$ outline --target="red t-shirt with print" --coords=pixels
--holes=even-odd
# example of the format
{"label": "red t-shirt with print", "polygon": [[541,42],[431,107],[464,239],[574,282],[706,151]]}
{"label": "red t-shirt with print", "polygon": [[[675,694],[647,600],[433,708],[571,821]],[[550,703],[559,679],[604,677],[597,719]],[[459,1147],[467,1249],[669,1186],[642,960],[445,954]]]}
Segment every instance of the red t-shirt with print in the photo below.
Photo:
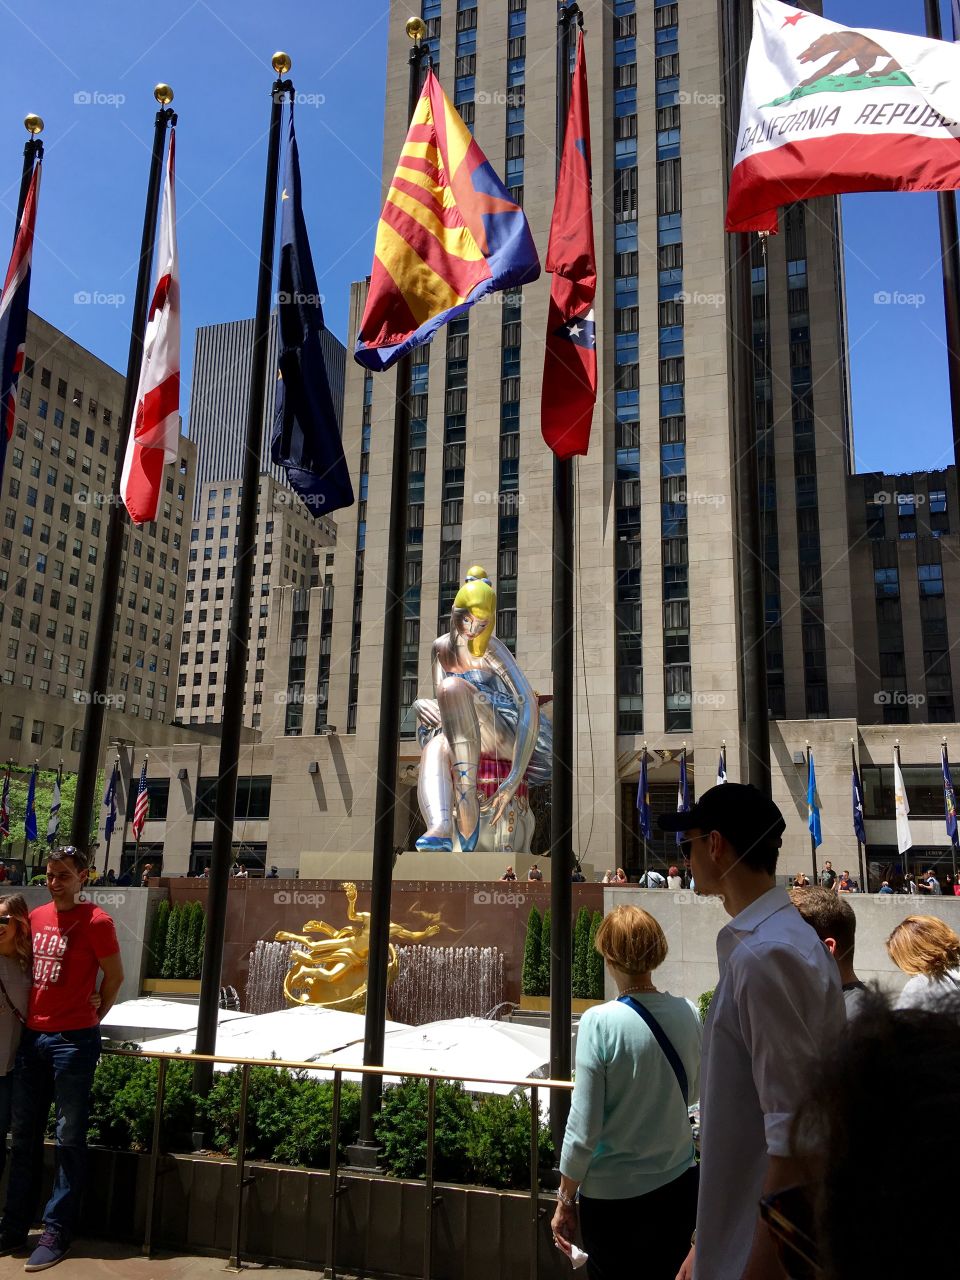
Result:
{"label": "red t-shirt with print", "polygon": [[28,1028],[38,1031],[67,1031],[88,1028],[97,1025],[99,1015],[89,1002],[95,990],[101,960],[120,951],[112,917],[90,902],[82,902],[61,913],[52,902],[33,910],[30,915],[33,949],[33,980],[27,1022]]}

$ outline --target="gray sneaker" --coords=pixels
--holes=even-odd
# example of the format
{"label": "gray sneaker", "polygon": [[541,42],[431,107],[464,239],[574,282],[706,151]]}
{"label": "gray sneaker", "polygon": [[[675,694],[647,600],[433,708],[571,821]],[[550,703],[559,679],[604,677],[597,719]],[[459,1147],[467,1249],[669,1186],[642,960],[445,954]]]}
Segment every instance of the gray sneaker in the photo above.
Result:
{"label": "gray sneaker", "polygon": [[70,1245],[64,1242],[58,1231],[48,1229],[43,1231],[37,1245],[34,1249],[24,1267],[25,1272],[35,1272],[53,1267],[61,1261],[69,1251]]}

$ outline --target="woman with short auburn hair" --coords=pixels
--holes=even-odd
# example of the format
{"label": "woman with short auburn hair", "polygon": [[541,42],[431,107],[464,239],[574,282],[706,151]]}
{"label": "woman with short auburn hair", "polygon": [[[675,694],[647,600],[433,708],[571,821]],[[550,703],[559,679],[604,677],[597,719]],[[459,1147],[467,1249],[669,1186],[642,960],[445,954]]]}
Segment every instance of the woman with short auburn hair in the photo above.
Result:
{"label": "woman with short auburn hair", "polygon": [[938,1009],[946,997],[955,1001],[960,995],[960,936],[942,920],[934,916],[912,915],[905,918],[891,933],[886,944],[889,955],[901,970],[911,976],[897,999],[896,1007]]}
{"label": "woman with short auburn hair", "polygon": [[560,1162],[561,1182],[552,1228],[557,1247],[569,1255],[579,1228],[587,1255],[588,1280],[608,1280],[634,1274],[641,1263],[644,1280],[673,1280],[688,1251],[696,1216],[698,1177],[688,1106],[699,1099],[702,1027],[694,1004],[655,988],[650,975],[667,959],[667,942],[660,924],[643,908],[624,904],[607,914],[598,929],[594,942],[618,991],[618,998],[590,1008],[581,1016],[577,1038],[575,1083]]}

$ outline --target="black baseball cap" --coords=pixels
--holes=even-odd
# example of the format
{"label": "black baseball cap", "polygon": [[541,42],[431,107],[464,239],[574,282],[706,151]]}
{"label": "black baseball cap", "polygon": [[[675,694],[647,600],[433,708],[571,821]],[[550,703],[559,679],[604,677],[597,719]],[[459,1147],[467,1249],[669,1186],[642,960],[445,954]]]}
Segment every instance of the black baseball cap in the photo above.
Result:
{"label": "black baseball cap", "polygon": [[661,815],[658,819],[660,830],[680,832],[696,829],[705,832],[716,830],[726,838],[741,855],[760,848],[779,848],[786,823],[778,806],[755,786],[748,784],[726,783],[714,786],[704,793],[688,811]]}

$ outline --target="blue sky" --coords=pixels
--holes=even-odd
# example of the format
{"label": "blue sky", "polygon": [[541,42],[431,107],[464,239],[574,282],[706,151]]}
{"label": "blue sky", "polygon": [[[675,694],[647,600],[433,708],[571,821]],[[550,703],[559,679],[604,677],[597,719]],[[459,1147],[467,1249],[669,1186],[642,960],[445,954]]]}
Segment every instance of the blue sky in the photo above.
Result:
{"label": "blue sky", "polygon": [[[0,225],[12,234],[26,111],[37,111],[46,121],[46,154],[32,299],[34,309],[119,369],[124,369],[153,114],[152,86],[160,79],[172,83],[181,117],[178,154],[179,229],[184,297],[184,369],[189,369],[195,326],[253,314],[272,52],[284,47],[294,59],[292,77],[302,100],[297,112],[306,211],[328,325],[345,337],[349,283],[369,271],[378,204],[388,0],[353,0],[346,5],[243,1],[169,0],[162,10],[128,0],[48,0],[31,10],[0,0],[0,31],[6,55],[0,93]],[[859,195],[843,199],[857,468],[903,470],[944,465],[952,459],[935,196]],[[826,0],[826,16],[846,24],[921,32],[923,0]],[[914,305],[876,305],[877,292],[923,297]],[[76,293],[125,296],[125,303],[76,304]]]}

